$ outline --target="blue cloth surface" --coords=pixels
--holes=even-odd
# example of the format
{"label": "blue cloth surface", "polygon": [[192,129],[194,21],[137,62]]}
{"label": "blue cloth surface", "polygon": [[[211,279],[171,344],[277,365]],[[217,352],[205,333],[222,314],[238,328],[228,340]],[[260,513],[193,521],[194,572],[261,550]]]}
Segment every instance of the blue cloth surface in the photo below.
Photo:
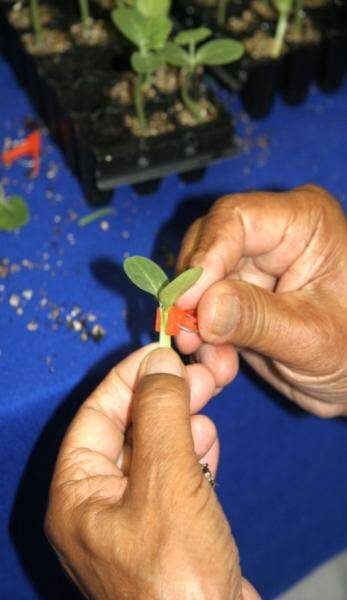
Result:
{"label": "blue cloth surface", "polygon": [[[48,486],[61,437],[80,403],[117,360],[150,339],[153,331],[154,303],[127,283],[120,266],[125,256],[138,253],[158,259],[163,265],[178,248],[185,228],[223,193],[253,189],[286,189],[310,180],[326,187],[346,206],[347,182],[347,85],[331,97],[313,89],[304,105],[290,109],[278,97],[271,115],[261,122],[251,122],[243,113],[236,97],[220,92],[234,111],[241,144],[240,156],[210,167],[202,180],[187,186],[174,175],[166,178],[157,194],[143,198],[127,187],[118,190],[112,202],[117,214],[106,219],[110,227],[104,231],[98,221],[79,229],[76,218],[89,213],[76,180],[70,175],[58,150],[45,135],[42,175],[34,182],[26,178],[25,166],[17,164],[8,171],[1,166],[0,176],[8,193],[20,192],[29,200],[32,216],[29,225],[16,234],[0,234],[0,257],[7,259],[0,280],[0,424],[1,428],[0,511],[0,537],[1,559],[0,596],[2,600],[73,599],[79,596],[65,578],[43,535],[42,526]],[[347,546],[347,423],[342,420],[323,421],[297,410],[245,368],[232,385],[212,401],[206,411],[215,421],[219,430],[222,449],[217,491],[238,543],[244,574],[255,584],[264,600],[272,599],[313,568]],[[24,117],[33,114],[25,94],[18,87],[7,64],[0,60],[0,141],[22,135]],[[66,327],[66,317],[76,305],[85,313],[92,313],[107,332],[101,343],[81,341],[80,334]],[[14,307],[13,294],[21,297],[20,306]]]}

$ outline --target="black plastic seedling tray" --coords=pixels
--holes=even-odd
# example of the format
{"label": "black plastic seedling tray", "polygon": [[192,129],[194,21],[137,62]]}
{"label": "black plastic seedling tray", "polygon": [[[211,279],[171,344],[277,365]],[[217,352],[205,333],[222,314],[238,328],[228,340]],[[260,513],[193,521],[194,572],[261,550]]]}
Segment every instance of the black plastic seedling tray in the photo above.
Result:
{"label": "black plastic seedling tray", "polygon": [[128,53],[114,43],[112,47],[86,52],[79,47],[58,56],[33,56],[26,51],[21,41],[21,34],[11,25],[6,17],[8,6],[3,1],[0,5],[1,31],[5,53],[15,72],[20,83],[28,92],[33,106],[47,124],[54,140],[62,149],[69,167],[80,179],[87,201],[91,204],[104,203],[111,197],[115,188],[132,183],[138,192],[148,193],[157,188],[162,178],[171,173],[180,172],[183,180],[188,182],[202,176],[207,165],[236,153],[232,117],[209,89],[204,94],[217,110],[216,115],[211,121],[193,125],[182,125],[178,116],[172,109],[179,101],[179,94],[168,96],[160,95],[147,103],[148,117],[159,111],[167,115],[175,129],[150,137],[141,137],[134,134],[125,124],[125,115],[133,115],[133,108],[111,101],[105,94],[106,88],[128,68]]}
{"label": "black plastic seedling tray", "polygon": [[[316,81],[323,90],[333,91],[341,85],[347,69],[347,2],[343,0],[333,0],[325,8],[306,11],[321,35],[320,43],[304,43],[290,44],[287,52],[277,59],[253,59],[246,53],[238,63],[212,69],[215,76],[227,87],[233,91],[240,93],[245,108],[250,115],[256,118],[264,117],[269,113],[276,93],[280,92],[285,100],[290,104],[298,104],[304,100],[312,82]],[[176,17],[186,27],[205,25],[211,28],[217,36],[231,36],[230,31],[220,27],[215,18],[213,8],[204,7],[194,0],[176,0]],[[274,31],[274,22],[260,21],[241,35],[231,35],[237,39],[251,35],[258,26],[267,31]],[[249,5],[248,0],[241,0],[229,4],[230,15],[239,16]]]}

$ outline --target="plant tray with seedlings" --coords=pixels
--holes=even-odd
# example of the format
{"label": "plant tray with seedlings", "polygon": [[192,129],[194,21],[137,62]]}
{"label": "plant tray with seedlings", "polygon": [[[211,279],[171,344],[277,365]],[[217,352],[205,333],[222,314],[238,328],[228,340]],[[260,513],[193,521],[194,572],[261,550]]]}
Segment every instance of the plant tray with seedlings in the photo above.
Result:
{"label": "plant tray with seedlings", "polygon": [[211,30],[201,28],[173,33],[173,23],[169,16],[170,0],[129,0],[110,3],[119,7],[110,11],[106,0],[90,5],[87,0],[65,3],[29,1],[12,3],[0,0],[2,47],[13,66],[20,82],[29,92],[34,107],[46,122],[55,141],[61,146],[71,169],[80,179],[88,201],[93,204],[102,203],[110,197],[115,187],[125,184],[135,184],[139,191],[152,191],[163,176],[175,172],[186,173],[186,181],[212,162],[235,153],[232,117],[206,85],[203,78],[204,67],[225,64],[239,59],[243,53],[243,45],[230,39],[211,40]]}
{"label": "plant tray with seedlings", "polygon": [[245,54],[239,62],[233,64],[215,67],[214,72],[225,85],[234,91],[240,91],[245,108],[253,117],[262,117],[269,113],[276,92],[281,92],[285,100],[290,104],[298,104],[305,98],[311,82],[316,80],[322,89],[333,90],[340,86],[347,69],[347,0],[177,0],[176,5],[177,17],[184,26],[208,26],[218,35],[229,35],[244,43]]}

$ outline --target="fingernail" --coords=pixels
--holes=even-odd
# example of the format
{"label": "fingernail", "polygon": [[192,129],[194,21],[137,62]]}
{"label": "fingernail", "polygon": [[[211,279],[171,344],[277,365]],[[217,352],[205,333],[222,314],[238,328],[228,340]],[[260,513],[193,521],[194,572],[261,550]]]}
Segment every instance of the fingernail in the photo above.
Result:
{"label": "fingernail", "polygon": [[218,300],[215,307],[211,329],[212,333],[217,336],[223,337],[232,332],[238,325],[240,321],[241,314],[239,300],[230,294],[222,294]]}
{"label": "fingernail", "polygon": [[144,360],[141,366],[140,373],[140,378],[146,375],[161,374],[169,374],[181,377],[185,377],[185,368],[177,353],[170,349],[161,349],[159,348],[150,353]]}

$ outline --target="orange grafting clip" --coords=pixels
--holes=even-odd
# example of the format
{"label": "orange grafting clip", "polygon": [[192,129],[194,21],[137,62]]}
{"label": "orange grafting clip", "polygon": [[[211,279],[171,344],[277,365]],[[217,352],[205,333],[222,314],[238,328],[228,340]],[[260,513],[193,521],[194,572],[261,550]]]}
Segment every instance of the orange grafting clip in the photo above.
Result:
{"label": "orange grafting clip", "polygon": [[[198,332],[198,325],[197,318],[195,310],[187,310],[185,311],[175,306],[174,306],[169,309],[168,313],[168,317],[166,329],[166,334],[172,336],[178,335],[181,331],[194,332]],[[155,326],[156,332],[160,333],[161,323],[161,315],[160,308],[158,308],[156,314],[156,322]]]}
{"label": "orange grafting clip", "polygon": [[35,177],[39,175],[41,151],[42,147],[42,137],[39,130],[36,130],[30,134],[22,141],[12,148],[2,153],[2,160],[4,164],[10,166],[15,161],[25,156],[31,156],[33,163],[33,172]]}

